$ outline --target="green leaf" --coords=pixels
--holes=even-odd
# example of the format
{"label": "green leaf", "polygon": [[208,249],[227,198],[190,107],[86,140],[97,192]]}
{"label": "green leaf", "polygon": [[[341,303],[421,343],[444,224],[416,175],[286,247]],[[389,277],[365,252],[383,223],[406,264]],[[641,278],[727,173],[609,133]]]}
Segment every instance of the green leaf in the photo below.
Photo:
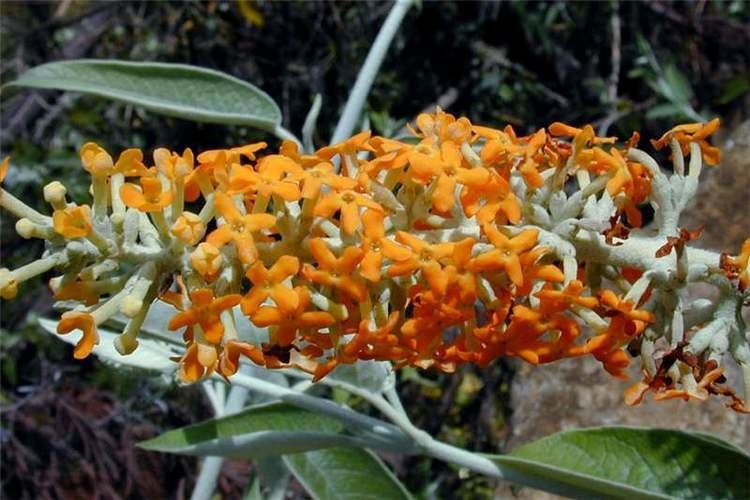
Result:
{"label": "green leaf", "polygon": [[138,444],[142,448],[158,451],[203,456],[224,456],[240,458],[272,456],[288,453],[295,453],[335,446],[355,446],[363,444],[353,436],[345,434],[345,426],[341,421],[321,414],[305,410],[283,403],[271,403],[253,406],[239,413],[170,431],[150,440]]}
{"label": "green leaf", "polygon": [[674,104],[670,103],[663,103],[654,106],[648,109],[646,113],[646,118],[651,120],[661,118],[678,116],[682,116],[682,108]]}
{"label": "green leaf", "polygon": [[370,391],[379,394],[394,384],[393,375],[393,370],[389,362],[368,360],[346,365],[338,365],[335,370],[328,375],[329,381],[339,385],[345,389],[349,385]]}
{"label": "green leaf", "polygon": [[247,125],[270,131],[280,124],[281,114],[277,105],[267,94],[251,84],[221,72],[189,65],[178,64],[108,60],[83,59],[48,63],[30,69],[14,81],[8,83],[5,87],[16,87],[67,90],[94,95],[141,106],[156,113],[200,122]]}
{"label": "green leaf", "polygon": [[515,449],[510,455],[488,457],[499,465],[516,471],[524,476],[542,480],[534,486],[553,491],[577,492],[576,496],[619,498],[750,498],[750,482],[747,475],[750,470],[750,454],[711,436],[672,430],[631,428],[627,427],[604,427],[561,432]]}
{"label": "green leaf", "polygon": [[722,86],[720,97],[715,101],[719,104],[724,105],[740,97],[750,91],[750,73],[746,73],[744,74],[736,75],[725,82]]}
{"label": "green leaf", "polygon": [[298,454],[283,456],[284,461],[297,479],[314,499],[329,500],[371,499],[375,500],[386,499],[408,499],[412,496],[375,454],[366,450],[350,448],[331,448]]}

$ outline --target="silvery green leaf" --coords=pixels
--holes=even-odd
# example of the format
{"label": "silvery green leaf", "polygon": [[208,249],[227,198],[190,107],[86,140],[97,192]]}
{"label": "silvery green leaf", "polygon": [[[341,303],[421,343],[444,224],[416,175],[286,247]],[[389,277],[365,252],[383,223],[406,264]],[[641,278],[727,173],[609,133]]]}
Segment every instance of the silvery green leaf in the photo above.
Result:
{"label": "silvery green leaf", "polygon": [[369,441],[364,438],[352,435],[342,421],[325,415],[298,408],[287,404],[278,402],[257,405],[230,416],[211,419],[201,423],[169,431],[157,437],[138,444],[142,448],[157,451],[202,456],[220,456],[241,458],[275,456],[337,446],[370,446]]}
{"label": "silvery green leaf", "polygon": [[365,360],[352,364],[344,365],[340,365],[326,377],[332,381],[339,381],[344,384],[348,384],[377,393],[381,393],[394,384],[392,367],[389,362],[381,361]]}
{"label": "silvery green leaf", "polygon": [[376,500],[384,499],[393,500],[412,498],[408,491],[376,455],[366,450],[347,448],[331,448],[292,455],[285,455],[283,459],[297,479],[314,499],[327,500],[369,499]]}
{"label": "silvery green leaf", "polygon": [[[108,329],[99,327],[98,332],[100,339],[99,345],[94,346],[92,353],[106,362],[142,369],[164,372],[173,372],[178,365],[169,358],[180,353],[167,344],[153,339],[139,338],[139,347],[132,353],[124,356],[119,353],[114,346],[114,340],[120,335]],[[43,329],[57,338],[74,346],[82,336],[82,332],[77,330],[65,335],[57,334],[57,322],[47,319],[40,319],[39,322]]]}
{"label": "silvery green leaf", "polygon": [[191,65],[148,62],[132,62],[113,60],[82,59],[47,63],[30,69],[3,87],[55,89],[79,92],[137,105],[159,114],[202,122],[226,124],[250,125],[264,130],[273,131],[281,123],[281,113],[277,105],[265,92],[246,82],[225,73]]}
{"label": "silvery green leaf", "polygon": [[750,468],[750,455],[745,451],[711,436],[674,430],[621,427],[601,427],[560,432],[515,449],[508,455],[487,456],[502,467],[514,470],[534,480],[535,487],[579,498],[620,498],[625,499],[648,498],[730,498],[745,499],[750,497],[750,484],[747,473]]}

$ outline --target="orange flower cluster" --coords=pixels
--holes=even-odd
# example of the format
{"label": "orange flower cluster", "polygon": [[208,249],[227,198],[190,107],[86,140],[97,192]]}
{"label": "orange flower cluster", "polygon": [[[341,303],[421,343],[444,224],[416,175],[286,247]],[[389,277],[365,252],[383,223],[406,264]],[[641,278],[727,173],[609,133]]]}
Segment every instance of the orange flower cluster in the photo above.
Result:
{"label": "orange flower cluster", "polygon": [[[497,131],[439,111],[417,117],[413,141],[396,141],[362,132],[342,143],[306,155],[292,142],[283,142],[278,152],[257,157],[266,143],[193,154],[188,148],[181,154],[157,148],[148,167],[140,150],[126,150],[116,161],[98,145],[86,144],[80,152],[84,168],[92,174],[93,208],[67,203],[62,185],[45,188],[45,197],[54,207],[52,231],[44,233],[54,248],[66,248],[63,276],[50,281],[56,297],[86,304],[63,317],[58,330],[63,335],[77,328],[86,332],[76,348],[75,357],[85,357],[99,341],[95,328],[119,311],[131,319],[116,345],[123,355],[132,351],[150,303],[159,298],[179,309],[168,328],[182,332],[187,348],[178,360],[183,381],[194,381],[216,372],[228,378],[237,371],[240,357],[270,368],[295,366],[320,379],[337,366],[362,360],[386,360],[398,366],[432,367],[450,372],[463,363],[489,364],[501,356],[514,356],[534,364],[592,354],[611,374],[623,378],[630,359],[625,349],[654,321],[654,315],[619,292],[587,283],[587,269],[573,261],[572,275],[559,250],[545,242],[544,230],[528,222],[529,200],[561,190],[574,178],[589,196],[608,196],[632,228],[642,225],[638,206],[650,197],[652,174],[642,165],[628,159],[628,150],[638,142],[637,134],[621,147],[613,138],[597,137],[591,127],[576,128],[558,122],[525,137],[509,126]],[[241,313],[258,328],[267,329],[268,339],[259,346],[244,340],[235,315]],[[670,133],[681,142],[692,133],[704,145],[706,130],[679,127]],[[71,243],[78,241],[77,254],[72,256]]]}

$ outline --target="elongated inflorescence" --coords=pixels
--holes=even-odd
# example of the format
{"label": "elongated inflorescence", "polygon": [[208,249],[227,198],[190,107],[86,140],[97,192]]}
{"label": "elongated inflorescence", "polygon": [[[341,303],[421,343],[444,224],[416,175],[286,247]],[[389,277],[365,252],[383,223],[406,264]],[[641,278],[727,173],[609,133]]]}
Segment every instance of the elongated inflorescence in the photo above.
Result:
{"label": "elongated inflorescence", "polygon": [[[123,356],[137,348],[139,332],[153,301],[164,300],[178,309],[168,328],[182,333],[186,349],[178,359],[182,380],[192,382],[216,372],[231,378],[243,357],[268,368],[297,367],[320,379],[337,366],[370,359],[451,372],[462,363],[486,365],[505,355],[536,364],[585,355],[594,356],[611,375],[624,378],[631,357],[640,356],[644,379],[626,392],[626,401],[637,404],[650,389],[657,399],[706,399],[710,393],[725,395],[734,410],[748,411],[741,399],[725,385],[723,358],[734,357],[750,384],[750,346],[740,310],[748,299],[749,239],[737,256],[715,254],[688,246],[700,233],[678,227],[679,214],[695,193],[702,163],[717,164],[720,152],[706,141],[719,122],[676,126],[652,145],[671,149],[674,174],[668,178],[653,158],[637,148],[638,134],[619,144],[614,137],[597,137],[591,127],[575,128],[558,122],[522,138],[509,126],[497,131],[439,111],[417,117],[413,140],[401,141],[360,133],[343,142],[305,155],[291,142],[282,142],[278,153],[266,154],[266,143],[206,152],[155,150],[151,167],[137,148],[123,151],[116,161],[101,147],[90,142],[81,148],[82,166],[91,174],[93,199],[89,206],[68,201],[64,185],[54,181],[43,190],[53,216],[42,215],[3,190],[0,197],[3,206],[20,217],[16,227],[22,237],[48,240],[44,257],[16,270],[0,269],[2,298],[15,297],[20,282],[55,268],[62,273],[49,281],[56,299],[79,304],[61,316],[57,333],[83,332],[73,356],[84,359],[100,341],[96,328],[121,313],[130,319],[115,345]],[[708,282],[720,291],[720,300],[686,302],[684,292],[690,282]],[[269,335],[260,346],[249,342],[238,327],[238,312]],[[640,207],[649,202],[655,209],[655,221],[644,229]]]}

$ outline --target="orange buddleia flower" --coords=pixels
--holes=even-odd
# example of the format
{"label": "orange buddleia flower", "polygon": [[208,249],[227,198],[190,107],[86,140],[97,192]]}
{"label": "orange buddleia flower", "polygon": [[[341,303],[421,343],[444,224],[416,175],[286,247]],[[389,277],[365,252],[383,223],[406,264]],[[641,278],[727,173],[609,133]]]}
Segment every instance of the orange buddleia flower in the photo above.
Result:
{"label": "orange buddleia flower", "polygon": [[354,156],[361,151],[375,152],[369,143],[371,132],[370,130],[361,132],[342,142],[337,144],[324,147],[315,152],[317,156],[323,159],[328,160],[337,155],[342,156]]}
{"label": "orange buddleia flower", "polygon": [[184,354],[180,357],[174,359],[180,364],[180,377],[183,382],[188,383],[192,383],[210,375],[217,369],[218,361],[217,346],[196,342],[190,342]]}
{"label": "orange buddleia flower", "polygon": [[226,149],[208,150],[201,153],[197,156],[197,159],[200,164],[211,164],[215,162],[219,156],[224,156],[225,160],[230,163],[240,163],[240,157],[243,156],[252,161],[256,159],[255,153],[267,147],[267,143],[263,142],[259,142],[243,146]]}
{"label": "orange buddleia flower", "polygon": [[389,315],[386,324],[373,330],[367,320],[362,320],[359,324],[357,332],[351,338],[337,353],[336,360],[342,363],[352,363],[357,361],[370,359],[379,360],[397,360],[394,355],[398,356],[402,354],[400,349],[396,348],[398,344],[398,337],[394,332],[398,323],[399,313],[395,311]]}
{"label": "orange buddleia flower", "polygon": [[157,170],[173,182],[179,179],[184,179],[194,170],[194,156],[190,148],[186,148],[181,156],[164,148],[159,148],[154,151],[153,156]]}
{"label": "orange buddleia flower", "polygon": [[114,172],[122,174],[126,177],[139,177],[151,175],[151,173],[147,167],[143,163],[143,154],[140,149],[130,148],[122,152],[114,166]]}
{"label": "orange buddleia flower", "polygon": [[261,262],[257,262],[248,268],[246,275],[254,285],[248,294],[243,297],[241,307],[243,314],[248,315],[255,313],[264,301],[269,297],[273,300],[277,307],[286,312],[295,310],[298,306],[298,296],[293,289],[283,283],[297,274],[300,267],[299,259],[293,256],[285,255],[279,258],[269,270]]}
{"label": "orange buddleia flower", "polygon": [[2,161],[2,163],[0,163],[0,183],[2,183],[6,177],[9,166],[10,156],[6,156]]}
{"label": "orange buddleia flower", "polygon": [[235,374],[239,368],[240,356],[244,356],[258,365],[263,366],[265,359],[262,351],[259,347],[243,342],[236,340],[230,340],[224,343],[223,348],[218,360],[218,371],[223,377],[228,378]]}
{"label": "orange buddleia flower", "polygon": [[456,184],[460,183],[465,189],[478,188],[486,184],[489,178],[489,171],[482,167],[466,168],[462,155],[457,145],[452,142],[443,142],[440,147],[440,153],[435,152],[428,155],[415,149],[408,155],[409,163],[411,167],[410,172],[413,178],[419,182],[424,183],[435,181],[435,188],[432,193],[432,204],[439,212],[449,212],[454,205]]}
{"label": "orange buddleia flower", "polygon": [[419,270],[433,292],[440,295],[445,293],[450,278],[444,271],[441,261],[448,259],[453,255],[455,243],[447,243],[430,244],[420,238],[400,230],[396,235],[397,240],[410,248],[411,254],[408,258],[394,262],[388,269],[388,275],[392,277],[409,275]]}
{"label": "orange buddleia flower", "polygon": [[89,356],[94,346],[99,344],[99,337],[94,317],[89,313],[77,311],[68,311],[63,314],[57,326],[57,334],[67,334],[74,330],[78,329],[82,331],[83,335],[74,348],[74,357],[77,359],[83,359]]}
{"label": "orange buddleia flower", "polygon": [[353,190],[346,189],[341,191],[329,193],[323,196],[316,204],[314,208],[314,215],[329,218],[340,210],[340,215],[341,227],[345,234],[352,234],[361,226],[360,208],[366,208],[383,211],[382,207],[368,196]]}
{"label": "orange buddleia flower", "polygon": [[226,223],[217,228],[206,237],[206,241],[220,249],[232,240],[236,248],[240,259],[244,264],[252,264],[257,260],[258,254],[253,237],[253,233],[266,229],[272,228],[276,222],[276,218],[272,215],[263,213],[242,215],[229,195],[217,191],[215,199],[216,207]]}
{"label": "orange buddleia flower", "polygon": [[370,144],[375,150],[375,158],[363,164],[362,169],[372,178],[376,178],[381,171],[386,171],[402,169],[408,165],[408,156],[413,146],[399,141],[378,136],[371,139]]}
{"label": "orange buddleia flower", "polygon": [[667,132],[657,140],[650,140],[655,149],[659,150],[669,144],[672,138],[676,139],[681,148],[683,155],[689,153],[690,143],[695,142],[699,145],[702,153],[703,160],[710,166],[717,165],[721,159],[721,152],[719,148],[709,144],[706,139],[720,128],[720,118],[715,118],[707,123],[694,123],[678,125]]}
{"label": "orange buddleia flower", "polygon": [[163,187],[161,181],[155,177],[140,177],[141,188],[129,183],[123,184],[120,190],[120,195],[124,204],[130,208],[136,209],[142,212],[160,212],[172,202],[173,196],[171,191],[162,191]]}
{"label": "orange buddleia flower", "polygon": [[302,184],[301,197],[307,199],[317,199],[324,185],[335,190],[340,190],[344,189],[349,190],[354,189],[357,185],[357,181],[353,179],[335,174],[333,165],[328,162],[322,162],[316,157],[316,163],[307,166],[300,177]]}
{"label": "orange buddleia flower", "polygon": [[[54,298],[59,301],[68,300],[73,300],[82,302],[88,306],[94,305],[98,303],[101,295],[106,291],[107,286],[111,286],[112,282],[108,280],[97,281],[83,280],[80,279],[66,284],[58,289],[54,290]],[[111,279],[116,281],[116,278]]]}
{"label": "orange buddleia flower", "polygon": [[249,167],[234,168],[231,173],[229,182],[230,194],[240,193],[255,192],[257,196],[269,197],[275,195],[286,201],[294,201],[299,200],[301,194],[297,184],[288,180],[289,175],[299,175],[303,169],[295,162],[287,157],[280,155],[272,155],[265,157],[258,162],[257,171]]}
{"label": "orange buddleia flower", "polygon": [[221,342],[225,327],[221,324],[220,315],[224,310],[230,309],[241,302],[241,294],[231,294],[215,298],[213,290],[206,288],[190,291],[191,307],[173,316],[167,327],[172,330],[199,325],[203,332],[207,341],[213,344],[217,344]]}
{"label": "orange buddleia flower", "polygon": [[80,156],[83,167],[87,171],[93,176],[108,176],[113,173],[114,165],[112,157],[102,148],[93,142],[89,142],[82,146],[80,152]]}
{"label": "orange buddleia flower", "polygon": [[566,311],[572,306],[577,306],[589,309],[595,308],[599,303],[596,297],[584,296],[581,295],[585,287],[579,280],[572,280],[563,290],[553,290],[551,286],[547,286],[536,294],[540,301],[539,311],[546,315]]}
{"label": "orange buddleia flower", "polygon": [[[485,184],[462,192],[461,199],[466,215],[470,217],[476,215],[477,221],[480,225],[494,222],[516,224],[521,221],[521,208],[519,200],[513,193],[507,180],[496,173],[492,172]],[[484,203],[479,202],[484,199]]]}
{"label": "orange buddleia flower", "polygon": [[353,276],[356,269],[363,257],[363,252],[357,247],[347,247],[340,257],[336,257],[323,240],[315,237],[309,241],[310,251],[318,263],[318,268],[306,263],[302,267],[301,274],[304,278],[312,282],[333,287],[344,292],[352,298],[360,302],[366,300],[368,294],[364,283]]}
{"label": "orange buddleia flower", "polygon": [[408,248],[402,246],[389,239],[385,235],[385,228],[383,222],[386,215],[380,211],[368,209],[364,213],[362,217],[364,232],[361,246],[364,256],[360,264],[360,274],[365,278],[373,282],[378,282],[381,278],[381,269],[384,257],[396,262],[407,259],[411,254]]}
{"label": "orange buddleia flower", "polygon": [[523,285],[524,280],[521,266],[520,255],[532,249],[536,244],[538,236],[538,229],[526,229],[513,238],[509,238],[503,234],[493,225],[487,224],[482,227],[483,232],[495,247],[495,249],[475,257],[472,262],[473,269],[480,272],[487,271],[504,270],[511,282],[518,286]]}
{"label": "orange buddleia flower", "polygon": [[297,296],[298,305],[294,310],[285,311],[277,307],[262,306],[249,318],[257,327],[272,327],[270,345],[285,347],[291,345],[299,329],[317,329],[333,325],[336,321],[332,315],[323,311],[306,311],[311,301],[308,289],[304,287],[295,287],[293,291]]}
{"label": "orange buddleia flower", "polygon": [[527,295],[531,292],[535,280],[542,280],[550,282],[560,282],[564,281],[564,275],[562,271],[559,267],[553,264],[539,264],[539,261],[543,256],[551,251],[550,247],[538,246],[527,252],[521,254],[519,258],[524,279],[522,285],[517,286],[516,295],[520,296]]}
{"label": "orange buddleia flower", "polygon": [[85,205],[70,207],[59,210],[55,210],[53,214],[53,226],[56,232],[67,239],[83,238],[91,234],[92,230],[91,213],[89,206]]}
{"label": "orange buddleia flower", "polygon": [[660,401],[672,399],[680,399],[687,401],[691,399],[695,399],[699,401],[704,401],[708,399],[709,393],[707,387],[723,377],[724,369],[720,368],[717,368],[707,373],[698,381],[696,386],[683,389],[668,389],[662,392],[657,392],[654,396],[654,401]]}
{"label": "orange buddleia flower", "polygon": [[470,140],[472,128],[470,121],[464,117],[457,119],[452,115],[443,111],[439,106],[434,114],[426,113],[422,113],[416,118],[416,123],[419,133],[412,131],[415,135],[431,142],[438,140],[441,142],[452,142],[459,145]]}

